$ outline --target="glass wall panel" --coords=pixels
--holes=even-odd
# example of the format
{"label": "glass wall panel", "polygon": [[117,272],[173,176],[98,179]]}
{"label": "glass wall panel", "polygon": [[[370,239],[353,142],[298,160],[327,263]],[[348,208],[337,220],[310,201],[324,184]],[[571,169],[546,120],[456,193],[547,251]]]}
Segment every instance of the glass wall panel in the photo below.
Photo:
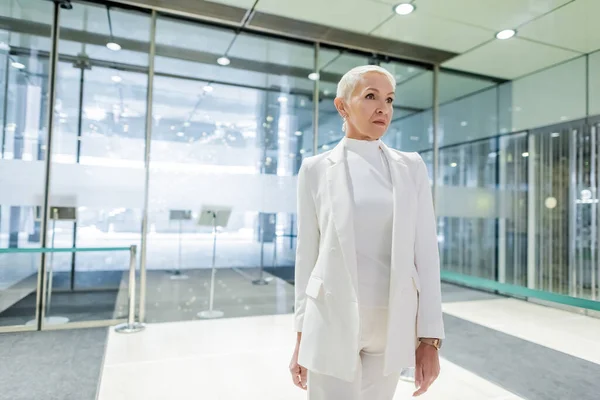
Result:
{"label": "glass wall panel", "polygon": [[588,92],[589,96],[588,113],[589,116],[596,116],[600,115],[600,51],[593,53],[588,56],[588,67],[587,69],[589,78],[588,81]]}
{"label": "glass wall panel", "polygon": [[334,147],[344,135],[341,129],[342,121],[333,103],[336,94],[338,82],[344,74],[354,67],[370,64],[376,64],[386,69],[395,77],[397,85],[393,119],[388,131],[382,140],[390,146],[405,151],[416,151],[419,147],[418,141],[429,141],[431,121],[431,112],[427,112],[432,106],[432,72],[417,66],[393,61],[388,62],[376,57],[353,53],[342,50],[321,47],[319,55],[321,79],[320,84],[319,129],[319,152],[325,151]]}
{"label": "glass wall panel", "polygon": [[498,281],[525,286],[527,285],[528,260],[528,200],[529,186],[528,163],[531,159],[528,152],[529,146],[527,133],[518,133],[499,137],[499,153],[492,156],[497,158],[499,171],[499,182],[497,199],[499,203],[498,212]]}
{"label": "glass wall panel", "polygon": [[[148,322],[196,319],[198,312],[208,309],[214,244],[217,284],[215,290],[214,309],[224,312],[226,317],[290,312],[293,302],[293,287],[285,281],[292,281],[295,250],[295,178],[303,157],[312,154],[313,132],[313,83],[308,76],[314,69],[314,47],[303,45],[160,17],[157,24],[157,53],[154,86],[149,209],[147,318]],[[226,224],[219,228],[216,243],[212,234],[212,226],[204,225],[199,219],[203,208],[230,207],[231,214]],[[231,62],[226,66],[218,65],[217,60],[225,55]],[[198,43],[184,38],[203,38]],[[260,273],[261,265],[268,273]]]}
{"label": "glass wall panel", "polygon": [[598,139],[598,125],[577,123],[562,126],[555,129],[543,129],[535,132],[530,139],[530,144],[534,157],[531,174],[533,181],[530,205],[532,212],[530,223],[529,242],[535,245],[535,251],[530,257],[529,286],[548,291],[592,299],[598,299],[599,268],[598,255],[598,216],[599,212],[598,191],[598,155],[600,151]]}
{"label": "glass wall panel", "polygon": [[[51,209],[62,207],[56,215],[51,211],[49,225],[49,243],[56,247],[127,247],[140,244],[143,201],[144,161],[147,72],[150,31],[150,15],[77,1],[71,10],[61,10],[61,26],[59,48],[60,58],[57,75],[50,198]],[[101,251],[86,253],[60,253],[48,258],[47,269],[52,272],[51,307],[46,312],[51,317],[64,317],[73,322],[111,319],[125,316],[127,301],[126,289],[129,252]],[[110,42],[120,44],[121,50],[111,50],[105,45]],[[75,215],[64,218],[70,208]]]}
{"label": "glass wall panel", "polygon": [[[39,208],[44,190],[44,152],[47,141],[46,99],[48,87],[48,62],[47,55],[50,49],[50,27],[53,15],[53,3],[36,0],[5,0],[0,8],[0,16],[7,19],[0,32],[0,248],[17,248],[40,247],[40,217]],[[0,254],[0,326],[13,325],[22,325],[34,319],[36,312],[36,298],[37,274],[41,257],[36,254]],[[48,27],[43,35],[29,33],[33,20]]]}
{"label": "glass wall panel", "polygon": [[497,223],[496,190],[498,169],[496,159],[498,149],[497,140],[495,138],[442,148],[439,153],[439,177],[437,213],[439,218],[438,225],[442,266],[444,269],[476,276],[495,279],[496,275],[496,235]]}

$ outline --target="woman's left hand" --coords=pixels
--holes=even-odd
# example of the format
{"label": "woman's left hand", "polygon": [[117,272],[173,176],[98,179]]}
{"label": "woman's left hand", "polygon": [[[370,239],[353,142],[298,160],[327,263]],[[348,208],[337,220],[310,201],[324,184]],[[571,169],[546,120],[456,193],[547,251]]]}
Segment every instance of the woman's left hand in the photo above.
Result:
{"label": "woman's left hand", "polygon": [[425,393],[437,378],[440,372],[440,367],[438,350],[432,346],[424,343],[420,343],[416,351],[415,383],[418,390],[413,393],[413,396],[419,396]]}

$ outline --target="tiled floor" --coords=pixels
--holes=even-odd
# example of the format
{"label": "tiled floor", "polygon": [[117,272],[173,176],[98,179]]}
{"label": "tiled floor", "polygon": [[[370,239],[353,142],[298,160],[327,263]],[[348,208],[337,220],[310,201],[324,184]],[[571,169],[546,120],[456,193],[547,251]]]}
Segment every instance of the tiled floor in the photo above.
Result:
{"label": "tiled floor", "polygon": [[[428,393],[420,398],[427,400],[549,400],[570,391],[578,396],[572,400],[596,399],[600,384],[593,376],[600,375],[600,360],[591,341],[600,331],[600,320],[532,304],[444,284],[444,307],[448,338],[442,356],[442,374]],[[294,343],[292,314],[245,316],[208,321],[203,320],[150,324],[144,332],[132,335],[110,333],[99,393],[99,400],[142,399],[187,399],[222,400],[244,399],[253,400],[283,400],[306,399],[306,393],[293,386],[287,369]],[[400,380],[395,400],[409,399],[415,387],[411,384]],[[286,284],[276,283],[269,288],[280,296],[293,296]],[[241,288],[249,285],[247,281],[240,281]],[[257,290],[251,286],[244,290]],[[284,289],[275,289],[281,284]]]}
{"label": "tiled floor", "polygon": [[500,298],[491,300],[444,303],[443,308],[445,313],[462,319],[467,320],[522,339],[534,343],[595,363],[600,365],[600,346],[598,342],[600,335],[600,319],[592,318],[561,310],[533,304],[510,298]]}
{"label": "tiled floor", "polygon": [[[281,400],[306,399],[306,393],[292,385],[287,367],[294,343],[291,315],[278,315],[210,321],[198,321],[150,325],[145,332],[133,335],[110,334],[98,400],[141,399],[188,399],[221,400],[245,399],[252,400]],[[473,373],[442,359],[443,374],[430,392],[420,398],[434,400],[521,399],[506,390],[478,377]],[[414,389],[411,383],[400,382],[395,400],[410,398]]]}

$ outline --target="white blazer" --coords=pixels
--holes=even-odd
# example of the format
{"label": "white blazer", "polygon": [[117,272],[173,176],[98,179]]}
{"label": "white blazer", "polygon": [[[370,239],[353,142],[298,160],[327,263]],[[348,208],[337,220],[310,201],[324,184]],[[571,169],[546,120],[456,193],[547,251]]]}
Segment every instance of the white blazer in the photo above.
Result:
{"label": "white blazer", "polygon": [[[295,273],[295,330],[302,333],[298,359],[299,364],[312,371],[348,381],[354,380],[358,363],[360,327],[355,239],[353,224],[353,198],[350,188],[344,139],[331,151],[304,159],[298,174],[298,234]],[[387,341],[384,374],[415,366],[415,353],[419,337],[444,338],[444,329],[442,317],[439,257],[433,201],[426,167],[419,154],[402,152],[389,148],[382,143],[382,149],[388,160],[393,186],[393,237]]]}

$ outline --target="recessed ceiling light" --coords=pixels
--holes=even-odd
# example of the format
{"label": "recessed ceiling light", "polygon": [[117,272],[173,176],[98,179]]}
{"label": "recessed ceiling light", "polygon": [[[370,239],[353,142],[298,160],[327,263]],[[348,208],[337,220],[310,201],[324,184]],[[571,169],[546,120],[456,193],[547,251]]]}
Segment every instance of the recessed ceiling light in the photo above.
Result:
{"label": "recessed ceiling light", "polygon": [[496,35],[496,38],[502,40],[510,39],[516,35],[516,31],[512,29],[509,29],[498,32]]}
{"label": "recessed ceiling light", "polygon": [[278,98],[278,102],[282,103],[286,103],[288,100],[289,99],[285,96],[281,96]]}
{"label": "recessed ceiling light", "polygon": [[296,131],[295,134],[297,136],[302,136],[303,133],[300,131]]}
{"label": "recessed ceiling light", "polygon": [[117,51],[121,50],[121,46],[117,43],[113,42],[110,42],[106,44],[106,46],[107,48],[113,51]]}
{"label": "recessed ceiling light", "polygon": [[111,77],[112,81],[116,83],[120,83],[122,80],[123,79],[119,76],[116,75]]}
{"label": "recessed ceiling light", "polygon": [[529,152],[524,152],[523,154],[522,152],[522,157],[525,157],[523,158],[529,157]]}
{"label": "recessed ceiling light", "polygon": [[461,123],[461,127],[462,126],[464,127],[468,125],[468,122],[466,121],[462,121]]}
{"label": "recessed ceiling light", "polygon": [[17,69],[24,69],[25,67],[25,65],[19,62],[15,62],[17,61],[11,63],[12,67],[16,68]]}
{"label": "recessed ceiling light", "polygon": [[553,132],[551,135],[551,137],[555,138],[560,136],[560,133],[558,132]]}
{"label": "recessed ceiling light", "polygon": [[204,86],[203,90],[208,93],[210,93],[215,89],[211,86],[207,86],[209,85],[205,86]]}
{"label": "recessed ceiling light", "polygon": [[449,165],[453,168],[457,167],[457,163],[455,162],[454,162]]}
{"label": "recessed ceiling light", "polygon": [[218,59],[217,62],[219,65],[226,66],[230,64],[231,63],[230,59],[224,56]]}
{"label": "recessed ceiling light", "polygon": [[406,15],[410,14],[415,10],[415,6],[409,3],[402,3],[395,6],[394,9],[395,12],[400,15]]}
{"label": "recessed ceiling light", "polygon": [[316,72],[313,72],[308,75],[308,77],[309,79],[315,81],[320,79],[320,74]]}

